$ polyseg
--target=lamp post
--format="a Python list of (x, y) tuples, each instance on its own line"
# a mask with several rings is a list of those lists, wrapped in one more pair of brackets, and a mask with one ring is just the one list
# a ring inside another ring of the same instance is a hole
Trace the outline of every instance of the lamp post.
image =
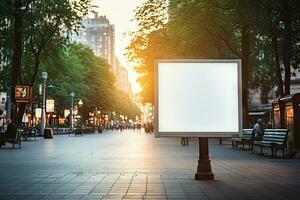
[(70, 93), (71, 99), (71, 103), (70, 118), (70, 128), (72, 132), (73, 130), (73, 113), (74, 107), (73, 109), (74, 105), (73, 107), (73, 101), (75, 94), (76, 93), (72, 92)]
[(77, 124), (79, 127), (82, 127), (83, 123), (83, 117), (81, 111), (81, 110), (83, 106), (83, 101), (80, 99), (79, 98), (78, 105), (78, 116), (77, 121), (78, 119)]
[(44, 135), (45, 123), (46, 118), (45, 113), (45, 103), (46, 99), (45, 101), (46, 94), (45, 96), (46, 90), (45, 92), (46, 88), (46, 84), (47, 76), (48, 76), (47, 72), (42, 72), (41, 76), (42, 82), (43, 80), (42, 95), (42, 103), (41, 118), (41, 125), (40, 129), (41, 131), (41, 135)]
[(101, 126), (101, 112), (99, 109), (97, 112), (97, 116), (98, 126)]
[(81, 107), (83, 106), (83, 101), (80, 99), (78, 102), (78, 106)]
[(95, 107), (94, 114), (94, 127), (96, 127), (98, 123), (97, 113), (98, 113), (97, 111), (97, 107)]

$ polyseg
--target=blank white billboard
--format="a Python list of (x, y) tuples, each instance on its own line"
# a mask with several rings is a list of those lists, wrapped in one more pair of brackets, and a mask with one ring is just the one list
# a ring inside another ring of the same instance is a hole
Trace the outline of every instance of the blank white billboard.
[(175, 136), (200, 137), (214, 137), (227, 136), (235, 133), (239, 133), (242, 127), (241, 103), (241, 77), (240, 60), (213, 60), (198, 59), (194, 60), (158, 60), (156, 66), (155, 74), (156, 82), (155, 100), (156, 116), (156, 127), (157, 137)]

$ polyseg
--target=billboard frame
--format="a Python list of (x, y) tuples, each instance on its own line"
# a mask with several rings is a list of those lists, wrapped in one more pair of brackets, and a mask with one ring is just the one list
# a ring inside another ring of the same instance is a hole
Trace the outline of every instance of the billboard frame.
[[(154, 102), (155, 108), (154, 112), (155, 120), (154, 118), (155, 130), (155, 137), (159, 138), (160, 137), (230, 137), (234, 134), (241, 134), (243, 126), (242, 101), (242, 72), (241, 59), (156, 59), (154, 63), (155, 63), (154, 70)], [(159, 132), (159, 99), (158, 94), (159, 90), (158, 85), (159, 87), (158, 78), (158, 71), (159, 63), (237, 63), (238, 87), (238, 124), (238, 132)]]

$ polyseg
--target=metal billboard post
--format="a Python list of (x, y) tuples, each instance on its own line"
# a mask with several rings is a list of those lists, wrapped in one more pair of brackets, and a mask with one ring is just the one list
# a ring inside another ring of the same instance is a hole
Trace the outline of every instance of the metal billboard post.
[(209, 158), (209, 151), (208, 138), (206, 137), (199, 137), (199, 158), (197, 167), (197, 171), (195, 175), (195, 180), (214, 180), (214, 175), (211, 168), (211, 162)]

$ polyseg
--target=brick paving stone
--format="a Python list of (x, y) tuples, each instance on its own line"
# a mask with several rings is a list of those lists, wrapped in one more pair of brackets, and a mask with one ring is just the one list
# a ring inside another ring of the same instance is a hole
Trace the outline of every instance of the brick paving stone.
[(269, 155), (265, 156), (254, 154), (249, 151), (232, 149), (229, 140), (222, 145), (218, 145), (218, 140), (210, 139), (210, 154), (212, 165), (212, 169), (215, 175), (215, 181), (197, 181), (193, 179), (196, 168), (198, 156), (198, 143), (197, 139), (191, 139), (190, 146), (181, 147), (179, 139), (156, 139), (150, 134), (138, 134), (133, 131), (118, 132), (114, 131), (108, 131), (102, 134), (86, 135), (79, 137), (65, 135), (55, 136), (53, 140), (45, 140), (41, 138), (33, 142), (23, 142), (22, 149), (0, 149), (0, 199), (6, 200), (21, 199), (108, 199), (279, 199), (299, 199), (300, 193), (300, 154), (294, 159), (273, 159)]

